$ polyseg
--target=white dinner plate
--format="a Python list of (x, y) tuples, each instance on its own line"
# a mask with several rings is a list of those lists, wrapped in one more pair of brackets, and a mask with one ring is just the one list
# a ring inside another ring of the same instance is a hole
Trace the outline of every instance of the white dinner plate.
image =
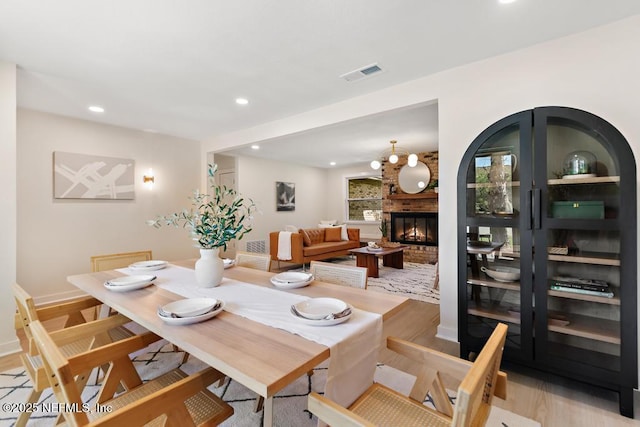
[(162, 269), (168, 266), (168, 261), (156, 260), (149, 260), (147, 261), (143, 261), (134, 263), (128, 266), (131, 269), (137, 271), (153, 271)]
[(162, 307), (165, 312), (172, 313), (180, 317), (192, 317), (204, 314), (212, 310), (218, 302), (218, 300), (214, 298), (208, 298), (205, 297), (201, 298), (188, 298), (172, 302)]
[(233, 259), (223, 258), (224, 269), (232, 268), (231, 267), (235, 265), (235, 260)]
[(178, 326), (192, 324), (201, 322), (210, 319), (214, 317), (223, 311), (225, 304), (222, 300), (220, 304), (219, 308), (197, 316), (177, 318), (162, 316), (158, 313), (158, 317), (166, 323), (170, 325), (174, 325)]
[[(295, 308), (301, 316), (314, 321), (335, 313), (341, 312), (349, 306), (343, 301), (338, 299), (321, 297), (323, 298), (313, 298), (294, 304)], [(334, 321), (338, 319), (330, 319)]]
[(295, 315), (292, 311), (291, 315), (299, 321), (308, 325), (317, 326), (330, 326), (339, 324), (345, 322), (350, 319), (353, 313), (353, 307), (352, 311), (346, 316), (334, 319), (316, 320), (309, 319)]
[(131, 275), (117, 278), (107, 281), (104, 284), (105, 288), (117, 292), (125, 292), (143, 288), (152, 284), (153, 280), (157, 277), (153, 275)]
[(313, 275), (308, 273), (294, 272), (286, 272), (277, 274), (271, 277), (270, 282), (276, 287), (284, 289), (291, 289), (303, 287), (309, 285), (314, 279)]

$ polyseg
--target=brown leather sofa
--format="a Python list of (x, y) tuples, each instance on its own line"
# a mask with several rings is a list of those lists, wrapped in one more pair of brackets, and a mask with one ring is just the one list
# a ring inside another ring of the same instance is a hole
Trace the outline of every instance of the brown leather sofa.
[[(291, 238), (291, 251), (292, 259), (286, 262), (299, 263), (308, 263), (313, 260), (321, 260), (349, 254), (348, 250), (360, 247), (360, 230), (356, 228), (347, 228), (347, 232), (349, 240), (331, 241), (327, 241), (326, 237), (326, 228), (300, 229), (298, 233), (292, 233)], [(272, 260), (277, 261), (279, 232), (270, 232), (270, 254)]]

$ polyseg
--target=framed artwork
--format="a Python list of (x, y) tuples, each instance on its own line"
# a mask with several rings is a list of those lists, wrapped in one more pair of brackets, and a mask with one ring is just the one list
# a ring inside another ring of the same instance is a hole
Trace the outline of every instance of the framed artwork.
[(61, 152), (53, 152), (54, 175), (53, 180), (54, 198), (59, 199), (134, 199), (134, 181), (135, 161), (131, 159), (116, 158), (82, 154)]
[(295, 183), (280, 182), (276, 182), (276, 203), (277, 211), (295, 211)]

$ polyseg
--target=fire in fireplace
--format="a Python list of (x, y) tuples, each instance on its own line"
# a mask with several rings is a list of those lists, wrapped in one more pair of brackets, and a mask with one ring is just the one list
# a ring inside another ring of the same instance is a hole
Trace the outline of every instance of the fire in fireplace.
[(428, 212), (391, 212), (391, 241), (417, 245), (438, 246), (438, 213)]

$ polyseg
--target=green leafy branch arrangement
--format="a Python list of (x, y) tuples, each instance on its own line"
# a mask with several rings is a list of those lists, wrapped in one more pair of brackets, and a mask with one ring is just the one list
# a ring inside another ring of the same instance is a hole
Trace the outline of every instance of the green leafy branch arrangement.
[(244, 235), (252, 230), (251, 221), (256, 210), (255, 203), (250, 199), (246, 200), (233, 189), (216, 185), (214, 179), (217, 168), (217, 164), (208, 164), (208, 178), (210, 186), (210, 194), (201, 193), (200, 190), (195, 190), (191, 198), (192, 209), (186, 209), (181, 212), (157, 217), (156, 219), (147, 221), (148, 225), (158, 228), (165, 226), (183, 227), (189, 230), (192, 240), (197, 242), (196, 247), (203, 249), (209, 249), (222, 247), (226, 250), (228, 242), (234, 239), (240, 240)]

